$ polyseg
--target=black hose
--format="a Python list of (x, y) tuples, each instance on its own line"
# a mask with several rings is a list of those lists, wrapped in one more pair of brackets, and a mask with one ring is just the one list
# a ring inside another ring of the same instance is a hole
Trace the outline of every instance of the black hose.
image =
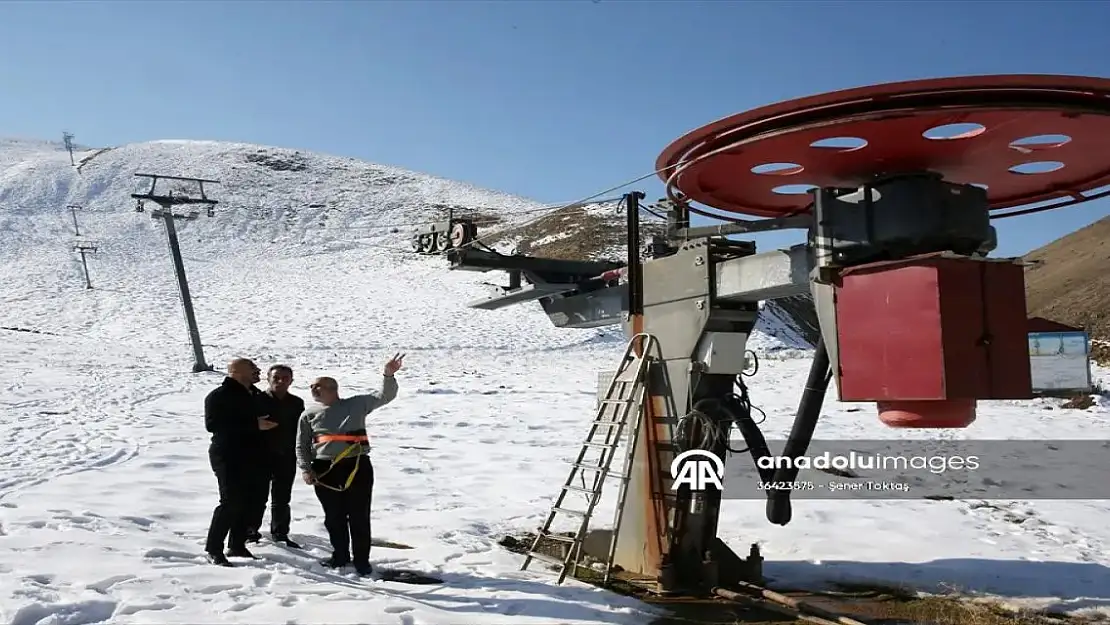
[(762, 481), (767, 482), (773, 478), (773, 470), (760, 468), (760, 459), (771, 455), (769, 447), (759, 426), (751, 417), (750, 403), (737, 396), (732, 396), (729, 402), (735, 409), (730, 411), (732, 419), (744, 440)]
[[(810, 444), (818, 421), (828, 385), (830, 381), (830, 358), (824, 341), (821, 337), (817, 343), (809, 375), (790, 434), (781, 455), (793, 459), (805, 454)], [(772, 524), (785, 525), (791, 520), (792, 514), (789, 489), (772, 489), (768, 491), (767, 518)], [(799, 470), (791, 462), (791, 466), (778, 467), (769, 481), (778, 484), (793, 482)]]

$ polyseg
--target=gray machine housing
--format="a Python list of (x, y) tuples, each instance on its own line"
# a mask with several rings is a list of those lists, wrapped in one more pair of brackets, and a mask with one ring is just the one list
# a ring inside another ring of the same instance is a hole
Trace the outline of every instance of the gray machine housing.
[(948, 251), (969, 256), (982, 251), (992, 251), (996, 245), (996, 234), (989, 221), (989, 208), (986, 191), (980, 187), (946, 182), (931, 173), (876, 182), (848, 192), (837, 189), (819, 189), (815, 191), (814, 212), (814, 227), (810, 229), (809, 243), (815, 249), (830, 252), (833, 264), (846, 266), (936, 251)]

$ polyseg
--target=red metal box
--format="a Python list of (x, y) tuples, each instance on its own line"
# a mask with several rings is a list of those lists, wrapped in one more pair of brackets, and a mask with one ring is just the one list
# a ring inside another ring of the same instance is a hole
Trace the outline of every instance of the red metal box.
[(1024, 285), (1024, 267), (1011, 260), (980, 260), (944, 254), (936, 254), (843, 269), (835, 289), (838, 344), (835, 363), (840, 401), (940, 400), (957, 399), (1026, 399), (1032, 396)]

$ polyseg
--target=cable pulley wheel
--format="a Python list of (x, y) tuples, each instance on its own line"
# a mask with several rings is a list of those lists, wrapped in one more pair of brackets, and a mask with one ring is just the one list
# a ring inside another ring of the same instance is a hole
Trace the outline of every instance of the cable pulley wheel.
[(733, 115), (688, 133), (668, 146), (655, 162), (671, 200), (694, 201), (726, 213), (768, 217), (782, 217), (806, 212), (813, 201), (808, 191), (817, 187), (857, 188), (878, 178), (921, 172), (935, 172), (951, 183), (979, 185), (987, 191), (989, 205), (996, 218), (1059, 208), (1110, 195), (1110, 79), (1072, 76), (1000, 75), (920, 80), (849, 89), (776, 104)]
[(420, 235), (421, 252), (426, 253), (431, 253), (434, 249), (435, 241), (435, 237), (434, 233), (425, 233)]
[(466, 223), (462, 223), (460, 222), (453, 225), (450, 231), (450, 243), (452, 247), (457, 248), (461, 247), (469, 242), (469, 230)]

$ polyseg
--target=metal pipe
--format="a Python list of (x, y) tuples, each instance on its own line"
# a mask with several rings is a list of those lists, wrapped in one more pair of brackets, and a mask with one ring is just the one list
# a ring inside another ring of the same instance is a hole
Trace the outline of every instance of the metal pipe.
[(211, 370), (205, 359), (200, 335), (185, 271), (176, 230), (175, 217), (169, 205), (163, 208), (162, 217), (164, 221), (174, 269), (194, 356), (193, 372), (197, 373)]
[(643, 292), (642, 269), (640, 254), (640, 222), (639, 217), (640, 207), (639, 200), (645, 197), (643, 193), (634, 191), (626, 195), (627, 230), (626, 275), (628, 286), (627, 294), (628, 300), (628, 316), (634, 316), (643, 314)]
[[(830, 357), (823, 338), (819, 338), (808, 378), (791, 431), (781, 455), (792, 459), (804, 454), (808, 448), (818, 421), (830, 378)], [(790, 489), (772, 489), (768, 491), (767, 518), (772, 523), (780, 525), (788, 524), (792, 516), (790, 497)], [(799, 470), (791, 462), (791, 466), (780, 467), (775, 471), (772, 482), (776, 484), (793, 482)]]

